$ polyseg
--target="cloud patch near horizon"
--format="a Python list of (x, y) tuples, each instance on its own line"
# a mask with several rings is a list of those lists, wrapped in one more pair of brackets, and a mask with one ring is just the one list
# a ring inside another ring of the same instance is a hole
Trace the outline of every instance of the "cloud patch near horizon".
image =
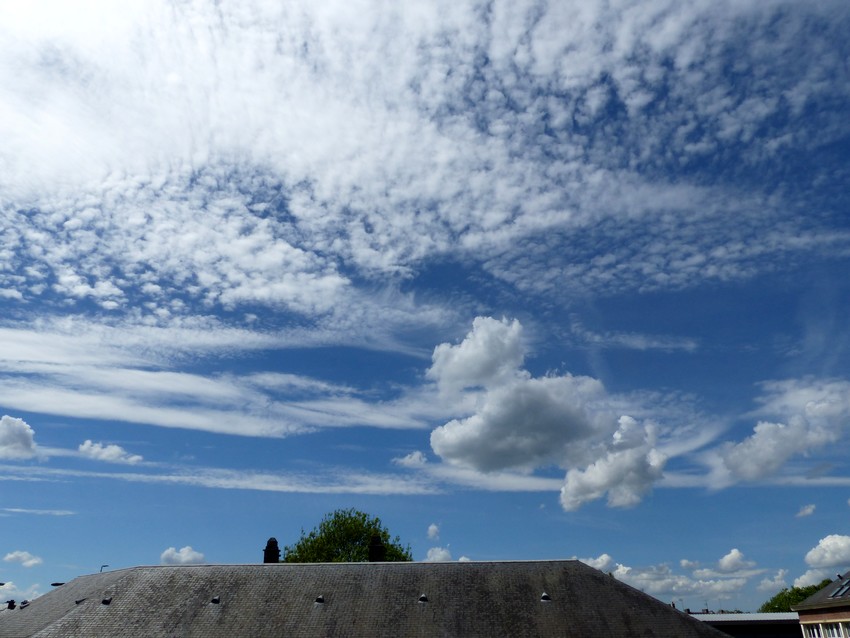
[(163, 551), (160, 557), (161, 564), (166, 565), (178, 565), (201, 564), (205, 562), (204, 554), (195, 550), (190, 546), (185, 546), (178, 550), (174, 547), (170, 547)]
[[(735, 569), (724, 572), (697, 573), (696, 565), (688, 561), (682, 561), (682, 567), (694, 570), (692, 575), (677, 573), (666, 563), (642, 567), (633, 567), (617, 562), (610, 554), (604, 553), (597, 557), (583, 558), (573, 557), (600, 571), (609, 572), (617, 579), (663, 600), (684, 597), (715, 598), (725, 600), (731, 599), (742, 590), (752, 575), (764, 570)], [(734, 557), (737, 550), (733, 550), (725, 557), (720, 559), (718, 565), (730, 556)]]

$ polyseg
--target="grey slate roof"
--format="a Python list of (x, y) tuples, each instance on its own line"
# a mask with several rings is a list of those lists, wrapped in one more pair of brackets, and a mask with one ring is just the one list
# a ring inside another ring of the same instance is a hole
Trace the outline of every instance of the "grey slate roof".
[[(714, 629), (629, 586), (578, 561), (535, 561), (521, 562), (384, 563), (225, 565), (139, 567), (80, 577), (32, 601), (25, 609), (0, 611), (0, 637), (68, 638), (197, 636), (202, 638), (263, 637), (465, 637), (612, 636), (678, 637), (724, 636)], [(544, 591), (551, 600), (540, 600)], [(423, 593), (428, 602), (419, 602)]]
[(826, 609), (832, 607), (846, 607), (850, 606), (850, 572), (848, 572), (800, 603), (791, 607), (796, 611), (802, 611), (820, 609)]

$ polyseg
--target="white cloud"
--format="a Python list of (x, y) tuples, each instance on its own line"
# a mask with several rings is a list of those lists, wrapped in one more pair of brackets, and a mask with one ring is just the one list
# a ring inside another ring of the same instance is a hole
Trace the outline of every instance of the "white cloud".
[(836, 438), (834, 434), (826, 430), (812, 427), (800, 417), (794, 417), (788, 424), (780, 423), (760, 422), (755, 426), (753, 434), (742, 442), (727, 445), (722, 452), (723, 463), (733, 477), (743, 480), (755, 480), (775, 473), (792, 456), (812, 447), (822, 446)]
[[(756, 424), (751, 435), (738, 442), (728, 442), (704, 454), (704, 460), (711, 469), (710, 483), (715, 487), (723, 487), (741, 481), (757, 481), (772, 478), (795, 456), (807, 455), (841, 439), (845, 432), (847, 417), (850, 413), (850, 382), (820, 379), (808, 378), (766, 382), (761, 384), (763, 392), (756, 400), (761, 404), (753, 415), (774, 417), (776, 421), (761, 420)], [(792, 477), (782, 477), (787, 482)]]
[(385, 474), (353, 471), (346, 468), (332, 468), (323, 473), (302, 474), (249, 471), (203, 467), (175, 467), (162, 471), (131, 472), (125, 471), (103, 472), (74, 470), (36, 466), (0, 466), (8, 480), (52, 480), (70, 477), (90, 478), (164, 485), (185, 485), (218, 489), (250, 490), (285, 493), (328, 494), (372, 494), (376, 495), (397, 494), (409, 495), (440, 493), (439, 487), (417, 476), (412, 477), (396, 474)]
[(735, 572), (750, 569), (755, 566), (755, 562), (750, 560), (746, 560), (743, 553), (738, 548), (734, 548), (718, 561), (718, 568), (724, 572)]
[(327, 426), (342, 427), (356, 425), (404, 429), (425, 427), (427, 417), (440, 410), (438, 402), (414, 394), (376, 405), (368, 393), (357, 397), (351, 389), (307, 377), (262, 373), (241, 376), (201, 374), (175, 371), (190, 350), (210, 357), (229, 355), (241, 348), (245, 352), (277, 346), (277, 342), (267, 335), (213, 325), (208, 330), (162, 329), (129, 325), (119, 329), (80, 320), (69, 320), (69, 327), (55, 326), (51, 329), (0, 329), (0, 403), (17, 409), (80, 418), (105, 419), (251, 436), (285, 436)]
[(653, 426), (647, 425), (641, 428), (633, 418), (624, 416), (619, 419), (620, 426), (613, 436), (610, 449), (601, 457), (584, 469), (571, 469), (567, 472), (565, 484), (561, 491), (561, 505), (568, 511), (575, 510), (584, 503), (602, 497), (607, 492), (609, 506), (624, 507), (636, 505), (651, 488), (653, 484), (661, 478), (666, 457), (655, 448), (655, 431)]
[(37, 509), (15, 508), (0, 508), (0, 511), (12, 514), (46, 515), (47, 516), (67, 516), (74, 515), (75, 511), (65, 510), (51, 510)]
[(428, 526), (427, 535), (430, 540), (438, 540), (440, 531), (438, 524), (433, 523)]
[(811, 549), (805, 556), (805, 562), (810, 566), (814, 568), (822, 568), (845, 567), (850, 564), (850, 536), (834, 534), (824, 537), (819, 541), (817, 546)]
[(471, 416), (450, 421), (431, 432), (431, 445), (435, 453), (448, 462), (486, 471), (518, 467), (532, 467), (547, 461), (562, 460), (570, 443), (591, 437), (597, 426), (593, 417), (586, 409), (586, 404), (603, 396), (603, 387), (596, 379), (570, 376), (534, 378), (518, 368), (524, 357), (521, 325), (515, 320), (511, 322), (479, 317), (475, 319), (471, 332), (459, 345), (440, 344), (434, 350), (434, 363), (428, 373), (440, 386), (458, 392), (471, 386), (482, 386), (486, 388)]
[(163, 551), (160, 557), (161, 563), (167, 565), (200, 564), (204, 562), (205, 558), (203, 554), (194, 550), (191, 546), (186, 546), (178, 550), (172, 546)]
[(617, 579), (661, 599), (674, 599), (678, 597), (690, 596), (704, 598), (729, 599), (738, 594), (747, 583), (747, 576), (730, 575), (707, 578), (695, 578), (682, 574), (676, 574), (666, 563), (644, 567), (632, 567), (616, 562), (609, 554), (603, 554), (596, 558), (578, 558), (578, 560), (603, 571), (609, 572)]
[[(848, 88), (823, 81), (844, 71), (841, 56), (817, 56), (814, 64), (776, 65), (774, 59), (806, 59), (810, 50), (827, 50), (846, 30), (846, 15), (833, 19), (834, 5), (755, 3), (647, 3), (624, 9), (615, 3), (496, 3), (485, 11), (474, 3), (405, 3), (388, 12), (374, 5), (256, 2), (220, 5), (94, 2), (98, 21), (86, 20), (60, 3), (46, 12), (25, 3), (0, 7), (0, 167), (0, 217), (0, 297), (14, 308), (46, 300), (68, 317), (100, 308), (103, 324), (68, 318), (65, 333), (53, 326), (0, 329), (0, 404), (19, 410), (263, 437), (289, 436), (332, 424), (415, 429), (439, 423), (431, 447), (452, 468), (428, 468), (429, 475), (494, 489), (539, 489), (550, 481), (531, 473), (555, 464), (566, 471), (561, 500), (569, 510), (607, 494), (610, 505), (634, 505), (658, 481), (675, 445), (699, 447), (697, 435), (670, 436), (652, 415), (611, 409), (612, 398), (597, 379), (563, 374), (536, 378), (522, 368), (525, 353), (520, 322), (479, 317), (462, 343), (437, 346), (428, 375), (451, 405), (444, 409), (406, 400), (384, 402), (319, 380), (262, 374), (237, 378), (176, 372), (181, 356), (243, 353), (261, 348), (341, 343), (411, 352), (398, 328), (453, 325), (461, 311), (452, 302), (430, 306), (398, 289), (437, 258), (451, 256), (486, 276), (560, 300), (576, 293), (680, 289), (700, 282), (744, 280), (811, 255), (846, 254), (850, 233), (826, 232), (773, 190), (746, 196), (699, 171), (712, 158), (735, 157), (729, 171), (756, 166), (763, 177), (773, 153), (822, 148), (844, 125), (844, 113), (811, 105), (840, 102)], [(767, 478), (793, 457), (837, 440), (842, 430), (829, 420), (848, 413), (847, 383), (834, 381), (766, 386), (765, 411), (751, 437), (714, 451), (715, 484)], [(689, 351), (700, 345), (688, 337), (583, 329), (576, 333), (592, 346)], [(206, 318), (222, 309), (257, 318), (267, 309), (296, 331), (229, 330)], [(0, 430), (0, 458), (31, 458), (37, 449), (25, 430)], [(729, 84), (721, 59), (733, 59), (744, 82)], [(123, 453), (92, 442), (89, 452), (129, 460)], [(783, 39), (758, 37), (775, 23), (785, 27)], [(398, 463), (426, 468), (423, 454)], [(659, 180), (669, 164), (687, 172)], [(637, 424), (620, 432), (625, 413)]]
[(608, 571), (614, 568), (616, 564), (613, 558), (608, 553), (604, 553), (596, 558), (581, 558), (580, 561), (600, 571)]
[(834, 577), (837, 571), (843, 572), (850, 564), (850, 536), (834, 534), (821, 538), (816, 546), (807, 552), (804, 559), (811, 569), (808, 570), (794, 581), (794, 586), (801, 587), (817, 584), (825, 579)]
[(432, 364), (426, 375), (437, 382), (441, 389), (456, 392), (472, 386), (491, 386), (513, 377), (524, 359), (524, 350), (522, 342), (522, 327), (518, 321), (498, 320), (487, 317), (475, 317), (472, 330), (459, 345), (452, 345), (445, 343), (438, 345), (433, 351)]
[[(4, 10), (0, 84), (9, 87), (0, 126), (3, 171), (0, 188), (12, 206), (3, 243), (9, 247), (1, 288), (28, 301), (50, 290), (72, 304), (84, 298), (116, 313), (133, 306), (153, 317), (185, 313), (185, 308), (262, 304), (312, 315), (355, 308), (356, 286), (339, 268), (387, 278), (408, 273), (429, 256), (451, 254), (483, 263), (496, 276), (551, 292), (682, 287), (695, 281), (749, 278), (781, 261), (772, 257), (848, 240), (806, 230), (776, 197), (740, 203), (741, 193), (650, 178), (662, 164), (689, 167), (743, 145), (735, 160), (745, 166), (762, 162), (777, 147), (794, 151), (823, 141), (842, 120), (828, 108), (819, 118), (805, 117), (805, 105), (844, 89), (821, 81), (841, 72), (840, 56), (819, 56), (817, 65), (771, 65), (830, 42), (831, 31), (814, 27), (829, 10), (817, 4), (783, 12), (772, 3), (723, 7), (704, 1), (681, 7), (635, 6), (516, 3), (511, 7), (404, 5), (388, 14), (369, 1), (356, 11), (341, 2), (328, 11), (306, 2), (210, 6), (151, 1), (121, 12), (108, 2), (95, 2), (98, 23), (85, 25), (59, 8), (49, 11), (68, 18), (61, 27), (36, 9)], [(587, 259), (588, 234), (633, 240)], [(736, 69), (752, 81), (730, 86), (718, 57), (735, 50)], [(796, 24), (779, 43), (759, 36), (774, 21)], [(726, 223), (728, 211), (758, 207), (763, 213), (733, 226)], [(753, 36), (742, 43), (738, 29), (745, 28)], [(756, 96), (750, 86), (770, 87)], [(559, 232), (569, 241), (550, 241)]]
[(5, 555), (3, 561), (13, 563), (18, 563), (27, 568), (36, 566), (42, 564), (43, 560), (39, 557), (32, 554), (26, 551), (16, 550)]
[(39, 586), (38, 584), (34, 584), (25, 590), (19, 589), (13, 581), (6, 581), (4, 584), (0, 585), (0, 600), (5, 601), (11, 599), (20, 601), (25, 600), (32, 600), (40, 595)]
[(428, 548), (426, 559), (425, 557), (424, 562), (437, 562), (452, 561), (452, 556), (448, 548), (436, 547)]
[(9, 459), (13, 460), (33, 458), (36, 454), (37, 448), (34, 439), (34, 431), (24, 420), (6, 415), (0, 417), (0, 459)]
[(746, 578), (763, 573), (766, 570), (756, 567), (755, 561), (746, 559), (743, 553), (738, 548), (733, 548), (727, 554), (720, 558), (714, 567), (700, 568), (694, 568), (692, 573), (694, 577), (702, 579), (741, 577)]
[(808, 504), (801, 507), (801, 508), (795, 516), (799, 518), (811, 516), (815, 511), (816, 505), (812, 504)]
[(680, 350), (690, 352), (697, 350), (699, 342), (690, 338), (615, 332), (597, 333), (585, 328), (575, 316), (572, 320), (571, 330), (582, 341), (595, 347), (629, 349), (642, 351), (651, 350), (674, 351)]
[[(471, 415), (449, 421), (431, 432), (432, 450), (457, 471), (483, 474), (484, 481), (507, 468), (527, 473), (545, 465), (556, 464), (569, 468), (561, 492), (561, 503), (566, 510), (574, 510), (586, 502), (608, 495), (608, 505), (622, 507), (636, 504), (661, 477), (667, 456), (656, 448), (656, 427), (651, 423), (639, 424), (630, 416), (614, 417), (611, 399), (597, 379), (566, 374), (536, 378), (518, 367), (524, 359), (521, 324), (517, 321), (499, 321), (478, 317), (466, 339), (457, 345), (442, 344), (435, 349), (434, 362), (429, 374), (443, 389), (455, 393), (467, 390), (466, 397), (474, 399)], [(468, 391), (469, 387), (482, 386), (483, 390)], [(456, 402), (459, 410), (470, 403)]]
[(78, 450), (82, 456), (97, 460), (115, 463), (137, 464), (143, 460), (142, 456), (128, 453), (122, 447), (112, 444), (104, 445), (100, 443), (93, 443), (91, 440), (87, 440), (80, 444)]
[(570, 447), (580, 441), (589, 439), (604, 427), (586, 405), (603, 397), (602, 385), (594, 379), (567, 375), (558, 377), (531, 378), (520, 376), (500, 386), (488, 390), (475, 414), (463, 419), (455, 419), (435, 429), (431, 435), (431, 445), (435, 453), (447, 461), (486, 471), (522, 467), (531, 467), (554, 461), (563, 461), (570, 452)]
[(817, 568), (808, 570), (802, 575), (794, 580), (793, 587), (805, 587), (818, 584), (824, 580), (835, 576), (834, 571), (828, 568)]
[(757, 587), (758, 591), (771, 592), (777, 592), (787, 587), (787, 583), (785, 579), (788, 573), (788, 569), (779, 569), (772, 578), (766, 578), (761, 581)]

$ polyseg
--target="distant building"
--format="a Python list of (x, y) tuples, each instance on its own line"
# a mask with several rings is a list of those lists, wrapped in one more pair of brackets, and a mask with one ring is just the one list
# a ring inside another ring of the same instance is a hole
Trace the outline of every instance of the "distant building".
[(792, 608), (799, 614), (802, 631), (805, 638), (850, 638), (850, 572), (848, 572), (814, 594)]
[(0, 636), (7, 638), (157, 638), (169, 636), (209, 638), (325, 637), (401, 638), (406, 637), (609, 637), (722, 638), (724, 634), (674, 608), (578, 561), (518, 561), (419, 563), (411, 562), (162, 566), (130, 568), (79, 577), (30, 602), (26, 607), (0, 611)]
[(800, 634), (799, 615), (795, 612), (787, 612), (785, 613), (707, 613), (693, 614), (693, 617), (735, 638), (799, 638)]

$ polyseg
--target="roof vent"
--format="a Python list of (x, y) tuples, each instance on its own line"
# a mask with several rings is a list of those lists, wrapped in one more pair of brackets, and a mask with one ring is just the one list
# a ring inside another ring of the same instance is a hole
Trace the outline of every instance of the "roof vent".
[(75, 605), (78, 605), (86, 600), (86, 598), (81, 598), (83, 599), (79, 599), (75, 600)]
[(220, 597), (218, 596), (214, 596), (211, 600), (210, 602), (213, 604), (220, 604)]
[(16, 601), (13, 599), (6, 601), (8, 611), (9, 610), (14, 610), (16, 607)]
[(25, 600), (23, 600), (20, 604), (20, 608), (22, 609), (28, 606), (29, 606), (30, 602), (31, 601)]
[(420, 603), (426, 603), (428, 602), (428, 598), (426, 594), (422, 593), (418, 599), (419, 604)]
[(325, 601), (323, 596), (321, 595), (320, 595), (316, 597), (315, 602), (315, 603), (320, 604), (324, 604)]
[(544, 591), (541, 596), (540, 599), (541, 602), (551, 602), (551, 598), (549, 594)]
[(109, 605), (112, 601), (112, 596), (104, 598), (101, 601), (103, 605)]

